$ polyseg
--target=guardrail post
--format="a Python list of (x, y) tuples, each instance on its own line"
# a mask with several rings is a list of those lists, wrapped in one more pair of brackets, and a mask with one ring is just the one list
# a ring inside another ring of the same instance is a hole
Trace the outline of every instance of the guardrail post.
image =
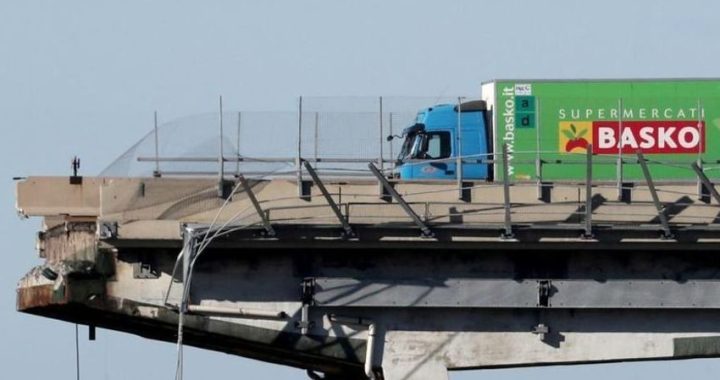
[(304, 191), (302, 177), (302, 137), (302, 96), (300, 96), (298, 102), (298, 124), (297, 147), (297, 152), (295, 161), (296, 171), (296, 177), (298, 189), (298, 196), (302, 198), (305, 196)]
[(275, 231), (270, 223), (269, 218), (260, 205), (254, 193), (248, 183), (245, 177), (241, 173), (238, 178), (248, 197), (255, 209), (262, 222), (268, 236), (275, 236)]
[(195, 229), (185, 226), (183, 230), (183, 241), (184, 241), (182, 257), (182, 279), (183, 285), (180, 305), (179, 306), (182, 313), (187, 313), (188, 309), (188, 299), (184, 295), (189, 293), (191, 264), (195, 258), (196, 252), (196, 248), (195, 244), (196, 242)]
[(155, 169), (153, 172), (153, 177), (160, 177), (161, 175), (160, 167), (159, 162), (159, 142), (158, 127), (158, 123), (157, 110), (154, 113), (154, 134), (155, 156)]
[(342, 226), (346, 237), (351, 237), (354, 235), (352, 229), (349, 224), (346, 218), (342, 214), (338, 206), (332, 198), (332, 197), (315, 171), (312, 166), (308, 161), (304, 161), (304, 165), (308, 173), (311, 177), (313, 181), (320, 191), (324, 197), (331, 208), (333, 212)]
[(536, 157), (536, 175), (537, 199), (540, 200), (544, 199), (543, 189), (542, 170), (542, 165), (543, 163), (540, 157)]
[(585, 208), (584, 229), (583, 238), (588, 239), (593, 239), (592, 226), (592, 144), (588, 144), (586, 151), (586, 193)]
[[(704, 111), (702, 103), (699, 97), (697, 101), (698, 117), (698, 124), (697, 124), (699, 135), (703, 137), (704, 115)], [(698, 197), (702, 202), (706, 203), (710, 203), (710, 196), (705, 189), (706, 188), (698, 178), (697, 185), (697, 189)], [(697, 160), (696, 162), (701, 171), (703, 166), (702, 154), (703, 148), (703, 141), (701, 137), (698, 145)]]
[(464, 191), (463, 174), (463, 168), (462, 166), (463, 162), (462, 137), (462, 97), (458, 97), (457, 114), (456, 139), (456, 155), (457, 153), (456, 162), (456, 172), (458, 192), (458, 199), (466, 201), (467, 197)]
[(435, 236), (430, 229), (420, 218), (415, 212), (392, 186), (374, 164), (372, 162), (367, 165), (373, 174), (383, 186), (387, 192), (402, 208), (406, 213), (420, 229), (423, 237), (431, 238)]
[(720, 203), (720, 195), (713, 184), (709, 179), (704, 173), (701, 167), (695, 162), (691, 163), (691, 167), (696, 174), (700, 183), (703, 188), (703, 193), (709, 193), (708, 196), (712, 196), (719, 205)]
[[(379, 154), (377, 164), (380, 169), (380, 171), (384, 173), (383, 146), (383, 99), (381, 95), (378, 99), (379, 103), (379, 117), (378, 121), (379, 133), (379, 143), (380, 141)], [(389, 200), (382, 184), (378, 182), (378, 193), (381, 199), (388, 201)]]
[(502, 163), (503, 175), (503, 184), (504, 206), (504, 230), (501, 237), (504, 239), (509, 239), (513, 238), (512, 226), (511, 219), (511, 204), (510, 193), (509, 174), (508, 153), (507, 144), (503, 144), (502, 149), (503, 165)]
[(665, 207), (661, 204), (658, 196), (645, 159), (641, 151), (637, 151), (638, 160), (641, 166), (642, 171), (649, 189), (653, 202), (655, 206), (661, 223), (662, 231), (662, 239), (670, 239), (674, 238), (670, 229), (665, 211)]
[[(393, 137), (393, 114), (391, 111), (389, 114), (388, 126), (389, 124), (389, 135)], [(389, 146), (389, 150), (390, 160), (394, 159), (394, 153), (393, 149), (392, 140), (390, 140), (391, 141), (388, 141)]]
[(618, 129), (617, 133), (618, 139), (617, 148), (618, 148), (616, 160), (616, 176), (617, 200), (629, 203), (629, 197), (628, 193), (624, 191), (625, 187), (623, 181), (624, 174), (623, 171), (622, 144), (621, 138), (622, 134), (623, 116), (623, 100), (621, 97), (618, 101)]
[(221, 95), (219, 98), (219, 138), (218, 161), (219, 166), (218, 179), (218, 197), (225, 199), (230, 196), (230, 192), (232, 188), (229, 183), (225, 181), (224, 174), (224, 166), (225, 160), (224, 156), (223, 135), (224, 137), (223, 128), (223, 100)]
[(621, 182), (619, 192), (620, 190), (620, 196), (619, 201), (622, 202), (629, 204), (632, 203), (632, 192), (635, 185), (633, 182)]
[(242, 116), (242, 112), (238, 112), (237, 134), (236, 149), (236, 175), (240, 175), (240, 163), (241, 159), (240, 148), (240, 141), (241, 143), (240, 136), (241, 132)]
[(538, 199), (543, 199), (543, 183), (542, 164), (543, 164), (541, 156), (541, 142), (540, 119), (539, 117), (540, 113), (540, 102), (537, 98), (535, 101), (535, 118), (536, 140), (536, 147), (535, 168), (536, 174), (537, 196)]
[(379, 98), (379, 161), (378, 159), (380, 170), (384, 172), (384, 166), (383, 135), (383, 98), (381, 95)]
[(313, 146), (314, 148), (314, 161), (315, 165), (317, 165), (318, 159), (318, 154), (319, 126), (319, 112), (315, 112), (314, 117), (314, 142)]

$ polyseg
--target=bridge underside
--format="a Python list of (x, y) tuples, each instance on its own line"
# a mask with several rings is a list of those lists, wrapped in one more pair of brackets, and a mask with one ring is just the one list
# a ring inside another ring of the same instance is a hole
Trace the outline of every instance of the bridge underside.
[[(297, 240), (291, 249), (273, 241), (245, 246), (238, 240), (231, 239), (203, 253), (195, 267), (189, 300), (191, 304), (221, 310), (244, 310), (247, 315), (190, 313), (185, 320), (185, 344), (333, 374), (362, 378), (367, 346), (367, 324), (375, 324), (374, 367), (387, 378), (427, 378), (428, 371), (442, 373), (448, 369), (485, 368), (550, 364), (665, 359), (720, 356), (720, 264), (714, 247), (690, 251), (649, 247), (584, 250), (581, 244), (531, 249), (502, 249), (481, 243), (461, 248), (431, 248), (405, 241), (385, 244), (385, 248), (357, 248), (350, 244), (307, 244)], [(47, 267), (63, 273), (53, 282), (36, 269), (20, 283), (17, 306), (24, 312), (132, 333), (153, 339), (175, 342), (182, 281), (177, 274), (167, 305), (163, 299), (170, 283), (177, 248), (156, 246), (112, 246), (104, 268), (68, 270), (68, 264)], [(304, 304), (308, 311), (306, 319), (301, 315)], [(261, 311), (286, 315), (277, 318)]]
[[(126, 180), (98, 184), (97, 202), (75, 187), (54, 189), (67, 200), (61, 210), (30, 186), (19, 197), (19, 207), (26, 214), (46, 217), (38, 246), (47, 263), (27, 274), (18, 285), (18, 309), (28, 313), (137, 334), (146, 338), (176, 342), (180, 310), (184, 313), (184, 344), (307, 369), (330, 378), (443, 379), (449, 370), (636, 360), (662, 360), (720, 356), (720, 235), (713, 221), (716, 209), (670, 215), (670, 235), (654, 219), (657, 215), (638, 212), (635, 220), (618, 212), (592, 223), (589, 235), (576, 203), (551, 205), (542, 223), (533, 219), (539, 205), (527, 202), (528, 214), (513, 214), (512, 234), (487, 204), (452, 205), (462, 211), (434, 223), (431, 215), (421, 219), (433, 231), (430, 238), (415, 223), (396, 219), (388, 209), (399, 210), (399, 205), (376, 202), (377, 215), (361, 210), (371, 206), (358, 203), (347, 225), (291, 220), (294, 212), (307, 214), (319, 201), (292, 200), (271, 184), (254, 185), (266, 214), (276, 215), (269, 227), (258, 213), (255, 220), (220, 230), (223, 234), (210, 242), (204, 235), (216, 214), (220, 225), (251, 203), (242, 195), (227, 204), (204, 195), (208, 183), (188, 184), (183, 188), (152, 178), (142, 185)], [(263, 200), (275, 197), (286, 202), (271, 211)], [(431, 211), (438, 205), (421, 199), (413, 207)], [(690, 223), (693, 216), (710, 218), (710, 223)], [(373, 184), (353, 190), (372, 194)], [(516, 193), (517, 202), (534, 196)], [(487, 211), (474, 214), (473, 207)]]

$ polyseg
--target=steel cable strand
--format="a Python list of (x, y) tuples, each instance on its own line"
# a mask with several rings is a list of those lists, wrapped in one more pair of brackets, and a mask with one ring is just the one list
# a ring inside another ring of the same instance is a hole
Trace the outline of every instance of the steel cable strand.
[[(199, 249), (190, 263), (188, 270), (188, 276), (185, 282), (178, 312), (178, 328), (176, 372), (175, 380), (182, 380), (183, 376), (183, 341), (185, 306), (189, 298), (190, 286), (192, 279), (193, 268), (198, 258), (207, 246), (209, 243), (200, 249)], [(235, 229), (235, 231), (250, 227), (255, 225), (258, 223), (253, 223)], [(190, 249), (189, 245), (193, 243), (191, 238), (183, 249)], [(189, 252), (184, 253), (189, 255)]]
[[(224, 209), (229, 203), (233, 196), (241, 185), (241, 182), (238, 182), (233, 188), (229, 196), (225, 200), (218, 211), (215, 215), (209, 226), (203, 239), (207, 238), (207, 236)], [(167, 302), (172, 285), (172, 279), (176, 275), (180, 260), (182, 258), (183, 250), (181, 250), (176, 259), (171, 275), (171, 280), (167, 289), (163, 304), (167, 306)], [(243, 212), (250, 208), (250, 205), (243, 210), (235, 214), (231, 220), (236, 217)], [(273, 174), (271, 173), (260, 178), (263, 179)]]
[[(167, 305), (170, 292), (173, 284), (173, 280), (172, 280), (175, 276), (181, 259), (182, 259), (184, 252), (183, 248), (177, 256), (171, 274), (171, 279), (165, 294), (163, 305)], [(251, 207), (249, 206), (235, 214), (230, 220), (232, 220), (239, 217), (239, 215), (248, 210)], [(242, 220), (250, 215), (248, 215), (234, 221)], [(218, 214), (221, 213), (222, 209), (218, 211)], [(195, 247), (196, 249), (199, 245)]]
[[(181, 299), (179, 310), (178, 321), (177, 359), (176, 364), (176, 380), (182, 380), (183, 376), (183, 335), (184, 313), (184, 306), (187, 301), (189, 293), (189, 285), (192, 271), (188, 271), (188, 276)], [(166, 304), (172, 285), (173, 279), (176, 273), (180, 258), (185, 254), (189, 254), (190, 247), (188, 245), (193, 244), (194, 239), (191, 238), (183, 247), (176, 260), (171, 277), (164, 303)], [(205, 240), (213, 226), (238, 189), (242, 183), (238, 182), (233, 188), (229, 196), (225, 200), (213, 219), (203, 238)], [(236, 214), (236, 216), (248, 209), (249, 207)], [(200, 249), (198, 253), (203, 252)]]

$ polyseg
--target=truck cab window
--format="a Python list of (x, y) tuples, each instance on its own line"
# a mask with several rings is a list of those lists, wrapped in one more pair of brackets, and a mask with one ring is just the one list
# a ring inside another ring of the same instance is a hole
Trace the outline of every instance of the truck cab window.
[(423, 135), (417, 150), (414, 158), (427, 159), (440, 159), (450, 157), (451, 153), (451, 141), (449, 132), (430, 132)]

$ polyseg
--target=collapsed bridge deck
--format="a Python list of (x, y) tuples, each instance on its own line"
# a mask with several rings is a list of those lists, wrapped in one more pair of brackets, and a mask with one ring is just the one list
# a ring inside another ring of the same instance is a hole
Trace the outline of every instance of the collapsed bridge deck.
[(611, 183), (557, 183), (540, 188), (534, 183), (465, 183), (461, 190), (453, 183), (418, 183), (320, 178), (303, 184), (289, 179), (255, 180), (239, 177), (218, 183), (216, 179), (146, 178), (103, 178), (31, 177), (18, 183), (18, 209), (23, 215), (44, 217), (38, 248), (46, 263), (27, 274), (18, 285), (18, 308), (26, 312), (134, 333), (154, 339), (175, 341), (179, 312), (185, 313), (186, 344), (304, 368), (343, 378), (383, 377), (389, 379), (442, 378), (448, 369), (483, 368), (524, 365), (719, 356), (720, 327), (714, 322), (720, 315), (720, 261), (714, 256), (720, 246), (719, 206), (709, 198), (712, 188), (699, 193), (697, 183), (633, 183), (619, 190)]

